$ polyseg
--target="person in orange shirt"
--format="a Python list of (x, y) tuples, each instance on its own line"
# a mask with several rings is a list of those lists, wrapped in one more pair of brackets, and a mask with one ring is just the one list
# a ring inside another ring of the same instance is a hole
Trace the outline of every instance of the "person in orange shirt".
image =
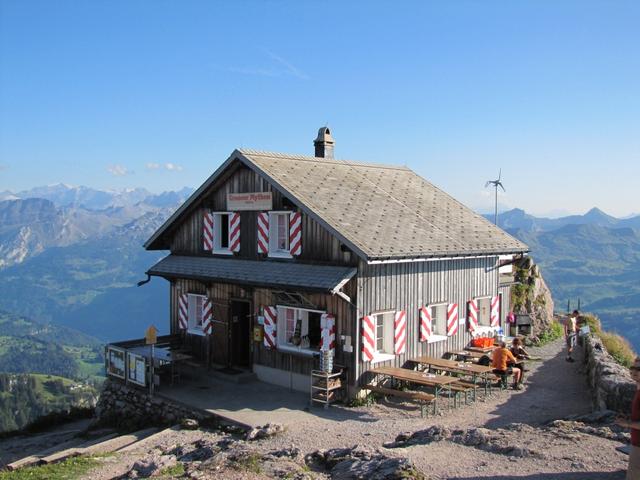
[(511, 352), (506, 348), (506, 344), (504, 341), (499, 343), (500, 346), (493, 351), (492, 358), (492, 362), (493, 372), (499, 375), (509, 375), (513, 374), (514, 380), (513, 388), (516, 390), (520, 390), (522, 388), (520, 383), (521, 373), (520, 368), (514, 366), (517, 362), (517, 360)]

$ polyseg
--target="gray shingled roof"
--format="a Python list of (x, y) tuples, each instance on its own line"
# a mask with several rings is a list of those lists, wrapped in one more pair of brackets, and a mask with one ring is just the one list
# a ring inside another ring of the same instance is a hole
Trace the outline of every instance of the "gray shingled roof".
[(401, 259), (519, 253), (528, 251), (528, 247), (468, 208), (406, 167), (329, 159), (242, 149), (234, 151), (224, 164), (185, 202), (145, 244), (145, 248), (156, 249), (167, 248), (167, 242), (162, 240), (163, 234), (196, 203), (232, 162), (238, 160), (260, 173), (271, 183), (365, 260)]
[(183, 256), (171, 254), (160, 261), (148, 270), (146, 274), (168, 278), (183, 278), (208, 281), (219, 281), (244, 285), (267, 286), (283, 288), (294, 287), (298, 289), (314, 291), (330, 291), (356, 274), (356, 269), (352, 267), (344, 267), (304, 264), (289, 262), (274, 262), (256, 261), (231, 258), (202, 257), (194, 256)]
[(287, 155), (243, 149), (238, 151), (243, 157), (283, 190), (288, 192), (323, 223), (338, 234), (368, 259), (427, 257), (526, 252), (528, 247), (407, 168), (399, 166), (389, 166), (311, 157)]

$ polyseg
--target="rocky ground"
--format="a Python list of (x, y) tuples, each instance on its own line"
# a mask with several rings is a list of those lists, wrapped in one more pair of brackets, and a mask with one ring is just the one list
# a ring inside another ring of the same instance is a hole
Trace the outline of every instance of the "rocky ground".
[(134, 450), (114, 454), (100, 459), (101, 465), (87, 475), (85, 479), (138, 478), (146, 477), (244, 479), (283, 478), (291, 479), (340, 478), (384, 479), (415, 478), (445, 479), (506, 478), (575, 480), (623, 479), (628, 457), (615, 449), (628, 442), (629, 434), (612, 423), (613, 414), (591, 414), (590, 394), (587, 388), (581, 361), (570, 363), (564, 361), (562, 341), (531, 350), (541, 361), (530, 362), (525, 389), (521, 391), (500, 391), (483, 401), (430, 418), (421, 418), (419, 410), (415, 405), (392, 401), (354, 408), (334, 407), (327, 412), (319, 410), (305, 420), (283, 428), (275, 425), (248, 433), (237, 430), (173, 429), (143, 443)]

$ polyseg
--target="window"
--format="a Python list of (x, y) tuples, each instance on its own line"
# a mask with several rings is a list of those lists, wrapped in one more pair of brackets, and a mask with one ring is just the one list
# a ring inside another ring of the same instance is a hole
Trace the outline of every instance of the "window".
[(188, 331), (198, 333), (202, 333), (203, 311), (203, 307), (205, 296), (200, 295), (188, 294)]
[(491, 298), (489, 297), (478, 298), (478, 305), (479, 311), (478, 320), (478, 324), (482, 326), (490, 326), (490, 310)]
[(394, 355), (394, 312), (385, 312), (373, 315), (375, 322), (375, 346), (376, 354), (387, 354)]
[(432, 330), (434, 335), (447, 336), (447, 304), (439, 304), (431, 306), (432, 326)]
[(270, 212), (269, 225), (269, 255), (272, 256), (291, 257), (290, 253), (289, 232), (290, 212)]
[(224, 254), (231, 254), (230, 245), (230, 233), (229, 226), (231, 213), (225, 212), (214, 213), (214, 238), (213, 253)]
[(319, 350), (321, 339), (321, 315), (326, 312), (290, 307), (278, 306), (277, 327), (277, 338), (278, 348), (282, 347), (306, 351)]

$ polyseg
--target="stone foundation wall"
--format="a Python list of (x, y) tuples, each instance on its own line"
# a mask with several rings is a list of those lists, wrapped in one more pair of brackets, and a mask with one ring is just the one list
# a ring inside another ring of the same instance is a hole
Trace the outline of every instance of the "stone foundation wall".
[(142, 428), (146, 426), (172, 425), (186, 418), (194, 419), (200, 422), (213, 417), (201, 411), (184, 406), (155, 395), (152, 398), (146, 390), (127, 385), (116, 380), (106, 379), (96, 409), (96, 416), (99, 423), (112, 425), (129, 429)]
[(594, 410), (600, 410), (607, 409), (626, 414), (630, 414), (631, 403), (636, 390), (636, 383), (632, 380), (628, 369), (616, 363), (606, 350), (600, 339), (596, 336), (584, 337), (585, 359), (587, 379), (592, 392), (592, 399)]

